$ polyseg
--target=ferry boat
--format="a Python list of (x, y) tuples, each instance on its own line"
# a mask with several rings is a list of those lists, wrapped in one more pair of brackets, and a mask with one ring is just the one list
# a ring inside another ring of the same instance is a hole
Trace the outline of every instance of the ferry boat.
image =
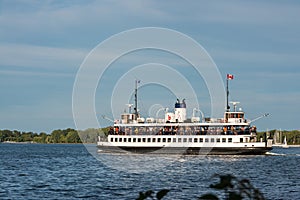
[(177, 100), (174, 107), (174, 112), (165, 112), (165, 119), (144, 118), (139, 115), (137, 107), (137, 81), (135, 89), (135, 105), (134, 112), (123, 113), (120, 120), (116, 120), (114, 124), (110, 129), (107, 137), (98, 137), (97, 145), (99, 149), (98, 152), (105, 153), (137, 153), (160, 154), (205, 155), (209, 154), (218, 155), (226, 155), (231, 154), (238, 155), (253, 154), (251, 155), (264, 154), (272, 149), (272, 140), (266, 137), (256, 140), (256, 127), (251, 124), (252, 121), (246, 119), (244, 112), (236, 107), (239, 102), (230, 102), (234, 105), (231, 110), (228, 101), (228, 75), (227, 77), (227, 107), (225, 110), (223, 118), (219, 119), (204, 118), (196, 117), (187, 118), (186, 112), (187, 106), (185, 100)]

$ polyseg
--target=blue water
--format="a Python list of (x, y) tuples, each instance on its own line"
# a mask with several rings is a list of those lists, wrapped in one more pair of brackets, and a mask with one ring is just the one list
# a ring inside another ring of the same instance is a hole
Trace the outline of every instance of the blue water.
[(171, 189), (165, 199), (194, 199), (210, 191), (209, 185), (218, 179), (211, 179), (215, 173), (222, 174), (231, 174), (239, 178), (248, 178), (255, 187), (259, 188), (267, 199), (300, 199), (300, 148), (274, 148), (271, 155), (263, 156), (179, 156), (119, 155), (99, 154), (94, 144), (86, 146), (70, 144), (58, 145), (26, 144), (0, 144), (0, 199), (127, 199), (136, 199), (140, 191), (152, 190), (157, 191), (161, 189)]

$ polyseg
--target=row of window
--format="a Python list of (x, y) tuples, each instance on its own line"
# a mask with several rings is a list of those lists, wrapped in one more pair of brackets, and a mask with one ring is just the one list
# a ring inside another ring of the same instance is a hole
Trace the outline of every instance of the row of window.
[[(212, 143), (216, 142), (218, 143), (222, 142), (223, 143), (229, 142), (230, 143), (232, 142), (232, 138), (129, 138), (115, 137), (111, 137), (110, 140), (110, 142), (140, 142), (147, 143), (145, 142), (152, 143), (158, 142), (159, 144), (160, 142), (165, 143), (169, 143), (173, 142), (174, 143), (178, 142), (179, 143), (183, 142), (186, 143), (186, 142), (193, 143), (191, 142), (198, 143), (203, 143), (203, 142), (207, 143), (211, 142)], [(241, 139), (243, 139), (242, 137)], [(242, 140), (241, 142), (243, 142)]]

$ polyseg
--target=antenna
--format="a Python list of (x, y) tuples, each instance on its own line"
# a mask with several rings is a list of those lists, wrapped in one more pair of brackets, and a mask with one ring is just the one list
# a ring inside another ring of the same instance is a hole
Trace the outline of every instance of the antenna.
[(236, 108), (237, 104), (241, 103), (236, 101), (232, 101), (229, 103), (233, 104), (234, 108), (234, 112), (236, 112)]
[(133, 105), (134, 104), (126, 104), (128, 107), (128, 111), (131, 115), (131, 109)]
[(268, 113), (266, 113), (252, 120), (250, 120), (250, 124), (251, 123), (258, 120), (259, 119), (264, 118), (262, 117), (267, 117), (271, 114)]
[(199, 112), (201, 115), (201, 121), (203, 121), (204, 117), (204, 116), (203, 112), (199, 109), (197, 108), (193, 108), (193, 115), (191, 116), (195, 117), (195, 112)]
[(104, 115), (102, 115), (102, 118), (112, 122), (114, 123), (114, 120), (111, 119)]

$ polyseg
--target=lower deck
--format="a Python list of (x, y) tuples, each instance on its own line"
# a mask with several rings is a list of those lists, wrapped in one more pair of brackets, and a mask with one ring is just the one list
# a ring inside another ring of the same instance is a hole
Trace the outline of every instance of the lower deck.
[(196, 155), (201, 154), (262, 154), (272, 149), (271, 141), (262, 141), (256, 142), (256, 139), (250, 135), (207, 135), (203, 136), (197, 135), (149, 135), (110, 135), (107, 139), (100, 138), (97, 144), (101, 152), (109, 152), (126, 153), (126, 152), (141, 153), (174, 154), (192, 154)]

